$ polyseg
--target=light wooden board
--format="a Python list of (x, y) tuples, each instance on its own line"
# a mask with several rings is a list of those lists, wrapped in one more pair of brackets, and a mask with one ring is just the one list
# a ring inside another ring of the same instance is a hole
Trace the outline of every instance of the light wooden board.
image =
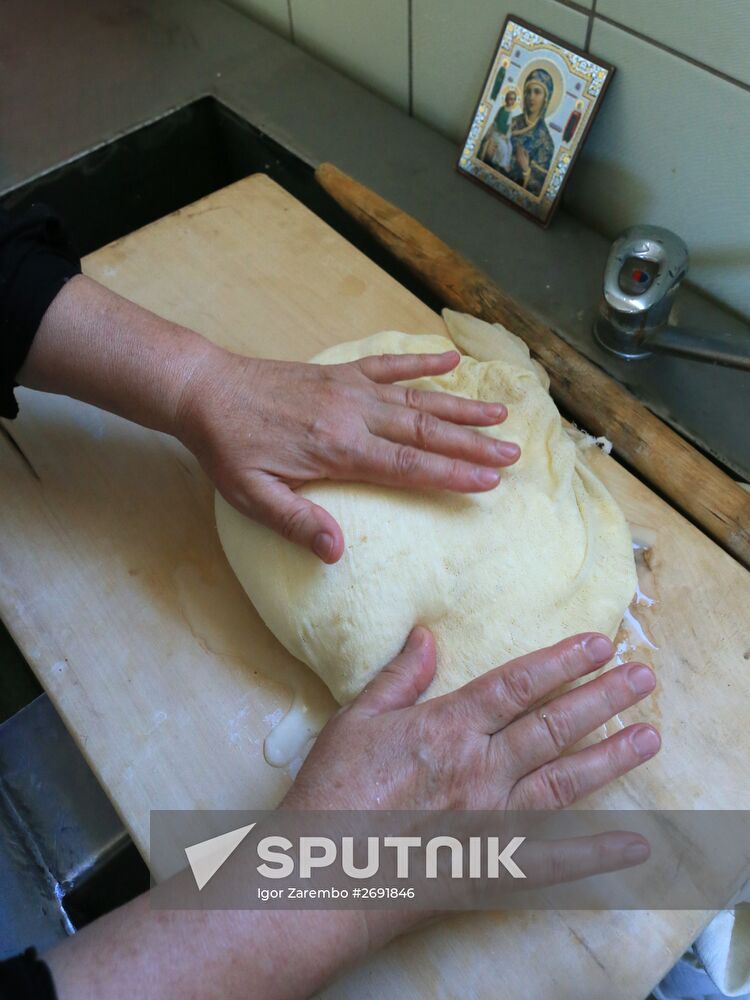
[[(214, 529), (211, 487), (190, 455), (172, 440), (71, 400), (20, 391), (21, 416), (5, 426), (28, 461), (6, 440), (0, 442), (0, 485), (5, 524), (0, 541), (0, 612), (146, 855), (150, 808), (248, 808), (274, 805), (289, 783), (289, 775), (264, 763), (261, 746), (274, 718), (290, 701), (284, 680), (305, 669), (290, 658), (262, 625), (224, 560)], [(103, 249), (85, 260), (85, 272), (134, 300), (237, 351), (268, 357), (304, 360), (325, 346), (393, 327), (411, 332), (442, 332), (442, 320), (267, 178), (256, 174)], [(624, 721), (644, 716), (659, 724), (665, 745), (661, 754), (594, 803), (621, 807), (750, 808), (746, 715), (750, 697), (750, 575), (610, 458), (597, 452), (591, 460), (620, 502), (635, 530), (653, 541), (644, 587), (656, 604), (638, 613), (656, 648), (650, 656), (661, 682), (654, 698)], [(708, 919), (706, 913), (631, 913), (462, 915), (397, 942), (329, 990), (340, 997), (643, 997)]]

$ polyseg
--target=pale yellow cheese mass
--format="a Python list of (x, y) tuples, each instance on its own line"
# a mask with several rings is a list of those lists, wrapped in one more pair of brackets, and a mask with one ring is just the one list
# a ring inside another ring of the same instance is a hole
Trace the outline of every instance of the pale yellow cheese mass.
[[(439, 670), (427, 696), (451, 690), (500, 663), (583, 630), (598, 630), (613, 636), (636, 589), (636, 575), (628, 526), (618, 505), (585, 463), (549, 395), (547, 374), (531, 359), (524, 342), (502, 328), (446, 310), (446, 326), (459, 345), (490, 361), (464, 355), (456, 371), (414, 381), (413, 386), (507, 404), (507, 422), (485, 432), (519, 443), (523, 453), (517, 464), (503, 471), (500, 485), (490, 492), (470, 495), (397, 489), (363, 484), (320, 482), (301, 488), (302, 493), (327, 509), (340, 523), (347, 543), (343, 557), (333, 567), (240, 514), (216, 494), (216, 519), (221, 541), (232, 568), (264, 621), (285, 647), (319, 674), (340, 704), (351, 700), (400, 649), (414, 624), (428, 625), (436, 637)], [(381, 353), (438, 352), (455, 347), (447, 337), (413, 335), (391, 331), (330, 348), (311, 360), (325, 365)]]

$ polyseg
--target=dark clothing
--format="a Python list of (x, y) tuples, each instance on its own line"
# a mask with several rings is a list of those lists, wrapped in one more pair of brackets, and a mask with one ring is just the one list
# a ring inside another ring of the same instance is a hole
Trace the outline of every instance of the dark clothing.
[(81, 270), (79, 257), (73, 249), (60, 219), (46, 206), (35, 204), (26, 212), (12, 213), (0, 208), (0, 417), (13, 418), (19, 411), (13, 394), (16, 374), (23, 364), (44, 313), (64, 284)]
[[(0, 416), (10, 418), (17, 414), (18, 408), (13, 394), (16, 373), (22, 365), (44, 314), (64, 283), (80, 272), (80, 260), (71, 247), (61, 222), (50, 210), (41, 205), (34, 205), (28, 212), (12, 214), (0, 208)], [(22, 954), (0, 962), (0, 1000), (56, 1000), (56, 994), (49, 968), (37, 956), (34, 948), (29, 948)]]
[(37, 957), (35, 949), (29, 948), (24, 954), (0, 962), (0, 1000), (56, 1000), (57, 996), (48, 966)]

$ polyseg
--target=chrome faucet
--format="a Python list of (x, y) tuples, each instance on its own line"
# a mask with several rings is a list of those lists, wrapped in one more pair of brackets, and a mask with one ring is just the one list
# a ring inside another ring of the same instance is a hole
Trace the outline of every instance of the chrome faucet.
[(672, 353), (717, 364), (750, 370), (750, 334), (707, 331), (669, 324), (669, 317), (677, 291), (688, 270), (688, 251), (684, 242), (670, 230), (654, 226), (634, 226), (624, 231), (612, 245), (604, 273), (603, 296), (594, 325), (595, 338), (608, 351), (628, 360), (642, 359), (655, 351)]

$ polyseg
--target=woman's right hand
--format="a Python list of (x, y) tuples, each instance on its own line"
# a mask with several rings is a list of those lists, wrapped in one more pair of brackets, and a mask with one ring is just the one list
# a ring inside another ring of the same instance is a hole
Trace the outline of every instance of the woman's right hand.
[(452, 693), (415, 704), (430, 683), (436, 670), (435, 640), (425, 627), (414, 628), (402, 652), (388, 664), (354, 701), (340, 710), (322, 731), (282, 804), (289, 809), (343, 809), (539, 810), (566, 807), (638, 766), (658, 751), (661, 739), (650, 724), (631, 725), (593, 746), (562, 756), (565, 752), (618, 713), (636, 704), (655, 689), (654, 671), (642, 663), (626, 663), (549, 700), (561, 687), (605, 666), (615, 652), (610, 639), (598, 633), (581, 634), (488, 671)]
[[(584, 633), (494, 668), (451, 693), (415, 704), (432, 680), (436, 666), (435, 642), (429, 630), (414, 628), (403, 650), (352, 703), (338, 711), (321, 733), (281, 806), (289, 809), (388, 810), (544, 810), (565, 808), (652, 758), (660, 749), (660, 737), (652, 725), (634, 724), (599, 742), (570, 754), (565, 752), (614, 716), (645, 698), (656, 687), (653, 671), (642, 663), (624, 663), (560, 695), (560, 688), (603, 667), (615, 653), (610, 639), (598, 633)], [(390, 912), (385, 922), (374, 912), (368, 913), (369, 933), (374, 940), (390, 937), (415, 923), (414, 911)], [(623, 857), (607, 857), (609, 871), (635, 863), (624, 854), (632, 842), (623, 837), (615, 847)]]

